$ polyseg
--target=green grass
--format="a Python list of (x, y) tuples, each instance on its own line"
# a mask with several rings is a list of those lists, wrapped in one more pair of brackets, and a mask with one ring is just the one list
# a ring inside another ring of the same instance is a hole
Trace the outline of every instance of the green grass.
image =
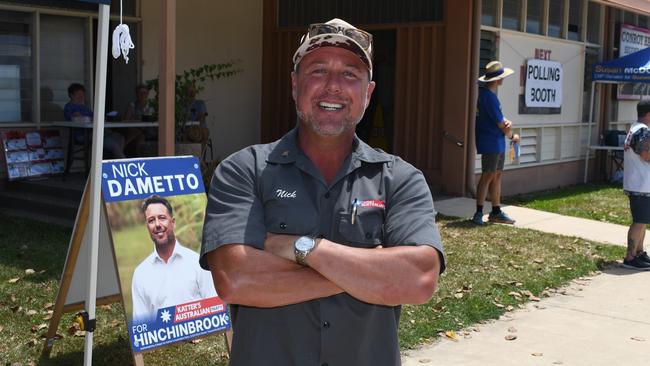
[(600, 183), (580, 185), (549, 191), (510, 197), (504, 200), (506, 204), (514, 205), (571, 216), (601, 221), (628, 226), (631, 224), (631, 216), (629, 210), (629, 202), (620, 185)]
[(483, 320), (499, 318), (511, 306), (515, 308), (528, 300), (528, 296), (514, 297), (510, 292), (530, 291), (534, 296), (541, 297), (543, 291), (567, 284), (570, 280), (593, 273), (606, 264), (622, 257), (625, 248), (590, 242), (580, 239), (556, 235), (502, 225), (488, 225), (484, 227), (476, 227), (468, 220), (439, 218), (439, 224), (447, 256), (447, 268), (439, 280), (439, 290), (428, 304), (417, 306), (404, 306), (400, 328), (401, 346), (406, 349), (436, 338), (440, 332), (461, 329)]
[[(572, 279), (589, 274), (608, 262), (623, 256), (624, 248), (602, 245), (582, 240), (500, 225), (473, 226), (466, 220), (442, 218), (439, 222), (447, 254), (448, 266), (440, 281), (439, 290), (429, 303), (419, 306), (403, 306), (399, 338), (404, 349), (438, 337), (440, 331), (456, 330), (480, 321), (497, 318), (506, 311), (507, 306), (515, 306), (527, 300), (514, 298), (509, 292), (527, 290), (538, 297), (546, 289), (563, 285)], [(64, 313), (59, 330), (64, 339), (56, 341), (49, 359), (39, 359), (44, 340), (38, 337), (46, 330), (31, 332), (32, 326), (47, 322), (45, 303), (54, 302), (69, 242), (70, 230), (27, 220), (10, 218), (0, 214), (0, 286), (0, 352), (1, 364), (17, 362), (28, 364), (34, 362), (44, 365), (83, 365), (83, 338), (68, 335), (67, 328), (71, 325), (73, 313)], [(98, 307), (97, 315), (98, 327), (95, 333), (94, 365), (125, 365), (132, 362), (122, 304)], [(223, 339), (221, 335), (204, 338), (200, 343), (184, 343), (145, 354), (145, 364), (160, 365), (224, 365), (226, 361)], [(28, 316), (26, 310), (38, 310), (36, 315)], [(11, 278), (21, 278), (16, 284), (7, 283)], [(34, 269), (36, 274), (26, 275), (25, 269)], [(33, 346), (27, 345), (33, 338), (38, 342)], [(14, 311), (20, 305), (22, 310)]]

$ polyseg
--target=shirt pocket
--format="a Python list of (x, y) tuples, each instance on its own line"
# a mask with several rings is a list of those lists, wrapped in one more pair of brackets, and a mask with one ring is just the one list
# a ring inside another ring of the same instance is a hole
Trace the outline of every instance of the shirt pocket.
[(348, 213), (341, 214), (339, 220), (338, 233), (341, 237), (341, 244), (357, 247), (366, 248), (371, 248), (383, 244), (383, 239), (384, 219), (381, 211), (374, 210), (361, 210), (356, 215), (354, 225), (351, 221), (351, 215)]
[(313, 235), (316, 230), (318, 222), (318, 217), (310, 202), (306, 201), (290, 200), (272, 200), (267, 202), (264, 206), (265, 224), (268, 232), (276, 234), (297, 235)]

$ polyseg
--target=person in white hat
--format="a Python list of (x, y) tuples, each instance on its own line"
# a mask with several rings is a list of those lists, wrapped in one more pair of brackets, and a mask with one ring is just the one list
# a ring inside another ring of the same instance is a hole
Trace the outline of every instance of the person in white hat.
[(310, 26), (293, 58), (292, 91), (298, 118), (297, 126), (278, 141), (241, 150), (219, 164), (211, 182), (204, 228), (201, 264), (212, 271), (218, 294), (231, 305), (233, 324), (231, 366), (288, 365), (325, 365), (400, 366), (398, 335), (400, 304), (427, 302), (435, 290), (439, 274), (444, 270), (444, 256), (431, 195), (422, 173), (400, 158), (372, 148), (356, 136), (355, 129), (368, 105), (375, 84), (372, 80), (372, 36), (338, 18)]
[(486, 65), (486, 73), (478, 79), (480, 84), (476, 115), (475, 132), (475, 137), (477, 153), (481, 155), (482, 173), (478, 183), (476, 195), (476, 211), (472, 219), (473, 223), (477, 225), (483, 225), (483, 206), (489, 190), (492, 207), (492, 210), (488, 216), (488, 221), (499, 223), (514, 224), (514, 220), (501, 210), (500, 206), (501, 192), (501, 180), (505, 157), (505, 138), (518, 142), (520, 136), (512, 131), (512, 122), (503, 116), (500, 103), (496, 95), (498, 87), (502, 85), (504, 79), (514, 73), (512, 69), (506, 68), (498, 61), (492, 61)]

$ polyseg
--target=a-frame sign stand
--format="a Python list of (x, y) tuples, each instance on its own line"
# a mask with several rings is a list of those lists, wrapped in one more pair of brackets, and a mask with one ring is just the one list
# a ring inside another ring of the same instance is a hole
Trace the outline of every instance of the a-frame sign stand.
[[(77, 215), (62, 276), (60, 285), (46, 337), (45, 344), (42, 352), (42, 356), (49, 356), (54, 343), (57, 338), (57, 330), (64, 313), (83, 310), (85, 306), (86, 289), (88, 285), (89, 274), (88, 262), (90, 239), (89, 225), (90, 195), (90, 179), (88, 179)], [(99, 247), (99, 259), (97, 269), (97, 305), (103, 305), (122, 301), (119, 280), (110, 232), (108, 228), (107, 217), (103, 203), (100, 208)], [(134, 354), (134, 365), (144, 365), (141, 354)]]

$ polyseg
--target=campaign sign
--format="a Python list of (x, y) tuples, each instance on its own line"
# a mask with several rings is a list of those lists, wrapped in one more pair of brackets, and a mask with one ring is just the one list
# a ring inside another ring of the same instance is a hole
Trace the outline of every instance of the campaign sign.
[(227, 306), (217, 295), (210, 272), (200, 268), (198, 251), (200, 246), (207, 199), (202, 181), (199, 161), (194, 157), (168, 157), (163, 158), (129, 159), (104, 161), (102, 165), (102, 191), (112, 238), (132, 349), (137, 353), (173, 343), (226, 330), (231, 327)]
[[(620, 28), (619, 57), (623, 57), (644, 49), (650, 46), (650, 30), (643, 28), (627, 24), (621, 24)], [(618, 89), (617, 98), (623, 100), (638, 100), (643, 97), (647, 98), (650, 93), (650, 86), (646, 83), (623, 83), (618, 85)], [(634, 79), (630, 79), (642, 81), (647, 76), (642, 71), (640, 75), (633, 75)]]
[(619, 57), (623, 57), (650, 46), (650, 30), (626, 24), (622, 24), (620, 30), (620, 34)]

